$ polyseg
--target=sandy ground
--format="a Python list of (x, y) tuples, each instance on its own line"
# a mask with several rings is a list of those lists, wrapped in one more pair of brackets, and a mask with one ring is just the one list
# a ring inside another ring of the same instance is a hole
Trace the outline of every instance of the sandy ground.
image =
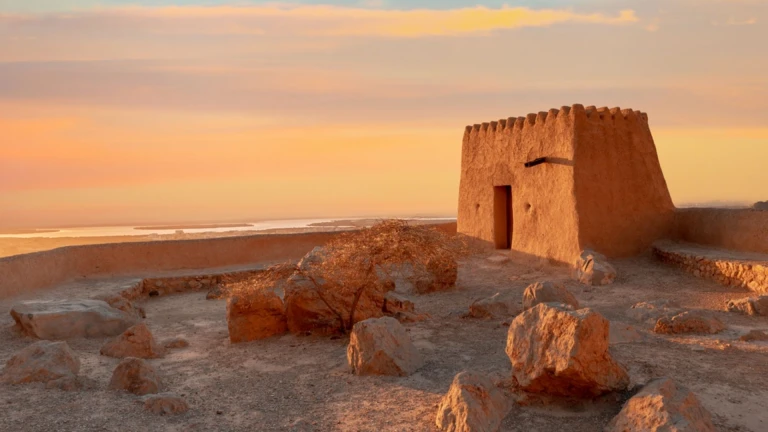
[[(529, 283), (547, 279), (564, 280), (583, 306), (596, 309), (610, 320), (638, 325), (644, 338), (639, 341), (611, 346), (612, 354), (629, 369), (633, 383), (643, 383), (655, 377), (669, 376), (693, 390), (714, 417), (715, 425), (722, 431), (768, 431), (768, 343), (740, 343), (737, 337), (751, 329), (768, 329), (768, 317), (749, 317), (716, 311), (730, 329), (716, 336), (657, 336), (627, 318), (624, 311), (636, 302), (663, 298), (676, 300), (686, 307), (720, 311), (727, 299), (746, 297), (750, 293), (727, 288), (662, 265), (649, 256), (616, 261), (619, 277), (614, 285), (586, 290), (569, 279), (564, 269), (544, 267), (534, 268), (515, 263), (495, 264), (480, 256), (461, 263), (458, 287), (449, 292), (414, 297), (418, 311), (430, 313), (434, 319), (406, 327), (427, 362), (416, 374), (404, 378), (351, 376), (346, 363), (346, 338), (289, 335), (235, 346), (228, 342), (224, 301), (205, 301), (205, 293), (192, 293), (149, 299), (145, 304), (148, 324), (159, 339), (181, 336), (188, 339), (191, 347), (173, 351), (163, 359), (150, 360), (164, 379), (167, 389), (184, 396), (191, 408), (187, 414), (163, 418), (145, 412), (134, 396), (105, 389), (118, 360), (97, 355), (105, 339), (71, 341), (71, 346), (82, 358), (81, 374), (91, 380), (90, 389), (74, 392), (43, 389), (41, 385), (0, 386), (0, 431), (352, 431), (433, 431), (436, 406), (457, 372), (467, 369), (488, 373), (499, 381), (510, 376), (510, 364), (504, 352), (507, 329), (499, 320), (477, 320), (462, 318), (472, 300), (507, 290), (520, 294)], [(561, 406), (515, 407), (505, 419), (501, 431), (546, 431), (597, 432), (620, 410), (621, 400), (629, 395), (616, 395), (597, 401)], [(18, 335), (7, 312), (18, 298), (0, 301), (0, 362), (4, 363), (14, 352), (35, 341)], [(82, 284), (39, 293), (37, 297), (52, 298), (83, 295), (96, 287)], [(119, 280), (99, 289), (115, 289), (131, 280)]]

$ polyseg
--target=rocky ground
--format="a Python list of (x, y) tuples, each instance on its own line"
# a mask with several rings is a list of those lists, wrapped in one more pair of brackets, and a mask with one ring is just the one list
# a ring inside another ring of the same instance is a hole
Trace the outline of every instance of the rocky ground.
[[(610, 353), (629, 370), (633, 384), (643, 384), (653, 378), (668, 376), (695, 392), (704, 407), (712, 413), (715, 426), (722, 431), (768, 431), (768, 342), (741, 342), (738, 337), (754, 329), (768, 330), (768, 318), (725, 312), (726, 301), (751, 296), (749, 291), (721, 286), (658, 263), (651, 255), (612, 262), (619, 273), (614, 285), (590, 288), (571, 280), (566, 269), (495, 262), (482, 255), (461, 263), (458, 285), (453, 291), (413, 297), (418, 312), (430, 314), (433, 319), (405, 326), (426, 362), (416, 373), (407, 377), (360, 377), (349, 374), (346, 358), (347, 338), (288, 335), (267, 340), (234, 345), (229, 343), (224, 300), (206, 300), (204, 292), (155, 297), (144, 302), (147, 324), (158, 339), (185, 337), (191, 346), (171, 351), (165, 358), (149, 360), (161, 376), (167, 389), (184, 397), (191, 409), (185, 414), (161, 417), (145, 410), (134, 395), (107, 390), (110, 377), (119, 360), (99, 355), (99, 349), (107, 339), (71, 340), (69, 344), (81, 360), (80, 375), (86, 377), (86, 388), (78, 391), (46, 390), (43, 385), (0, 385), (0, 430), (51, 431), (135, 431), (158, 430), (181, 431), (433, 431), (438, 404), (457, 373), (466, 369), (486, 374), (498, 381), (511, 376), (511, 364), (504, 351), (507, 331), (502, 319), (475, 319), (463, 317), (473, 301), (499, 292), (520, 295), (533, 282), (548, 280), (563, 281), (583, 307), (593, 308), (610, 320), (614, 329), (631, 329), (614, 335)], [(513, 408), (502, 423), (501, 431), (599, 431), (618, 413), (628, 394), (618, 394), (591, 401), (570, 401)], [(633, 321), (626, 312), (634, 303), (661, 299), (676, 300), (683, 308), (711, 310), (728, 328), (717, 335), (656, 335), (650, 325)], [(0, 365), (35, 340), (19, 335), (8, 312), (17, 299), (0, 300)], [(63, 298), (81, 295), (87, 287), (80, 285), (36, 294), (42, 298)]]

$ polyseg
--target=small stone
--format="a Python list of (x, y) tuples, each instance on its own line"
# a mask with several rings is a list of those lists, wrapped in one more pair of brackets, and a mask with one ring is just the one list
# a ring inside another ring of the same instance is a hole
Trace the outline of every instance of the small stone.
[(456, 375), (447, 393), (442, 399), (439, 405), (436, 417), (436, 425), (439, 431), (462, 432), (497, 431), (508, 410), (508, 405), (502, 391), (498, 389), (488, 377), (472, 372), (465, 371)]
[(766, 332), (758, 330), (752, 330), (748, 333), (741, 336), (738, 340), (748, 342), (759, 341), (768, 341), (768, 335)]
[(561, 303), (569, 305), (574, 309), (579, 309), (579, 303), (575, 297), (567, 290), (563, 284), (552, 282), (537, 282), (527, 287), (523, 295), (523, 308), (527, 310), (541, 303)]
[(735, 312), (748, 315), (761, 316), (768, 316), (768, 296), (761, 296), (757, 297), (744, 298), (736, 300), (731, 300), (726, 303), (726, 309), (731, 312)]
[(666, 377), (649, 383), (639, 392), (627, 401), (621, 411), (609, 424), (605, 429), (606, 432), (636, 432), (659, 431), (702, 432), (716, 432), (710, 413), (703, 408), (695, 394), (676, 384)]
[(171, 338), (162, 342), (162, 346), (167, 349), (177, 349), (189, 347), (189, 343), (186, 339), (179, 337), (175, 338)]
[(392, 291), (386, 293), (384, 297), (384, 311), (391, 314), (394, 314), (401, 311), (408, 312), (415, 312), (415, 306), (413, 302), (405, 296), (399, 293)]
[(142, 395), (158, 393), (162, 387), (162, 383), (154, 368), (143, 359), (133, 358), (126, 358), (120, 362), (114, 371), (108, 387), (114, 390), (124, 390), (138, 395)]
[(503, 293), (499, 293), (487, 298), (477, 300), (470, 305), (469, 310), (469, 316), (476, 318), (506, 318), (515, 316), (520, 313), (522, 309), (519, 303), (519, 297), (508, 291)]
[(80, 368), (80, 362), (67, 343), (63, 341), (57, 342), (39, 341), (21, 350), (12, 356), (7, 362), (0, 378), (0, 382), (11, 384), (20, 384), (36, 382), (49, 383), (52, 387), (64, 389), (75, 381)]
[(347, 350), (348, 363), (353, 373), (357, 375), (374, 375), (407, 376), (416, 371), (422, 364), (422, 358), (407, 333), (405, 328), (394, 318), (385, 317), (365, 320), (354, 325)]
[(725, 326), (719, 319), (703, 311), (686, 311), (674, 316), (670, 318), (661, 318), (656, 322), (653, 332), (663, 334), (685, 334), (689, 333), (710, 334), (715, 334), (724, 330)]
[(574, 278), (586, 285), (594, 286), (610, 284), (614, 282), (616, 275), (616, 271), (609, 263), (606, 257), (603, 255), (588, 249), (584, 249), (576, 260), (574, 268)]
[(188, 411), (189, 407), (187, 403), (182, 398), (175, 394), (171, 393), (161, 393), (157, 394), (151, 394), (143, 396), (140, 400), (148, 411), (158, 415), (174, 415), (183, 413)]
[(119, 358), (134, 357), (147, 359), (164, 357), (164, 351), (162, 347), (158, 345), (153, 335), (145, 323), (140, 323), (126, 330), (123, 334), (108, 342), (101, 348), (100, 353), (108, 357)]

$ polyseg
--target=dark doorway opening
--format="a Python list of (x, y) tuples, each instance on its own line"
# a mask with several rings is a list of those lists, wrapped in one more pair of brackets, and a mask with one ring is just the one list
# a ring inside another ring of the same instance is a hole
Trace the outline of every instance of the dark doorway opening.
[(511, 186), (508, 185), (504, 186), (494, 186), (494, 231), (495, 245), (496, 249), (511, 249), (512, 241), (512, 231), (513, 227), (512, 212), (512, 199)]

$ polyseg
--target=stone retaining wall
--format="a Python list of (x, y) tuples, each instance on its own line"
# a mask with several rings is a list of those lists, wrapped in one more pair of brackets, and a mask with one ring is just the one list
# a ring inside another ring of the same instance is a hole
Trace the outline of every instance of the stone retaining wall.
[(724, 285), (742, 287), (760, 293), (768, 293), (768, 259), (764, 261), (743, 257), (723, 251), (705, 250), (694, 245), (689, 246), (665, 242), (654, 244), (653, 249), (654, 255), (662, 261), (679, 267), (695, 276), (715, 281)]

